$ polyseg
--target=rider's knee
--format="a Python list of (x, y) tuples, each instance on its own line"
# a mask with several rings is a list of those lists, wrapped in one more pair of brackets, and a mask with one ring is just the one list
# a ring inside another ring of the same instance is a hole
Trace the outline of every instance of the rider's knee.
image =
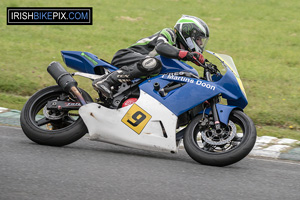
[(143, 72), (147, 73), (147, 75), (150, 75), (157, 74), (161, 71), (162, 65), (160, 61), (160, 60), (157, 59), (152, 57), (147, 57), (149, 58), (146, 58), (140, 61), (137, 65), (138, 68)]

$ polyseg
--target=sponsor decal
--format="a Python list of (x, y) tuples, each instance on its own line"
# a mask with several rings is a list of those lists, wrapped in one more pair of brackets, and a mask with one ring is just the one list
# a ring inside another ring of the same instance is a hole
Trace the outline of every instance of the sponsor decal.
[(211, 90), (215, 90), (215, 86), (212, 85), (208, 82), (204, 82), (203, 80), (195, 79), (190, 78), (182, 76), (178, 76), (171, 74), (165, 74), (161, 77), (169, 80), (173, 80), (183, 82), (195, 84)]
[(81, 104), (82, 103), (76, 102), (65, 102), (65, 106), (68, 106), (66, 107), (71, 106), (79, 106), (80, 108)]
[(7, 7), (7, 25), (92, 25), (92, 7), (68, 7), (70, 8), (64, 7)]
[(133, 130), (138, 134), (140, 134), (151, 118), (152, 116), (142, 109), (142, 108), (135, 104), (132, 105), (132, 106), (124, 116), (121, 121), (126, 125)]

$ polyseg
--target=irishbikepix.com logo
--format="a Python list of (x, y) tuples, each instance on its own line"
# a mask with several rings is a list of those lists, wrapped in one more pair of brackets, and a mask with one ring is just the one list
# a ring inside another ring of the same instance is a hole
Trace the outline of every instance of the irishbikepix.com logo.
[(92, 7), (72, 7), (68, 8), (64, 7), (55, 7), (51, 8), (47, 7), (7, 7), (7, 25), (92, 25)]

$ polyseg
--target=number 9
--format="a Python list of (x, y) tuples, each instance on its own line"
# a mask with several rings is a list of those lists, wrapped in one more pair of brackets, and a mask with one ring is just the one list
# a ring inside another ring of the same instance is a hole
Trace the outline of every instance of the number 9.
[(145, 118), (146, 120), (146, 115), (145, 115), (140, 111), (138, 111), (132, 115), (132, 119), (136, 121), (134, 122), (132, 122), (132, 121), (128, 119), (127, 122), (133, 126), (135, 127), (139, 125)]

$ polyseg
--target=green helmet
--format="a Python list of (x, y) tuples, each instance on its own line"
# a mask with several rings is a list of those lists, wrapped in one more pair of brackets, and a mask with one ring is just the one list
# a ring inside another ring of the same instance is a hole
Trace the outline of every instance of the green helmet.
[(176, 23), (174, 27), (177, 37), (177, 42), (181, 43), (184, 47), (186, 50), (191, 51), (189, 52), (196, 51), (202, 53), (208, 41), (209, 37), (209, 29), (206, 23), (202, 20), (198, 18), (193, 16), (183, 15)]

